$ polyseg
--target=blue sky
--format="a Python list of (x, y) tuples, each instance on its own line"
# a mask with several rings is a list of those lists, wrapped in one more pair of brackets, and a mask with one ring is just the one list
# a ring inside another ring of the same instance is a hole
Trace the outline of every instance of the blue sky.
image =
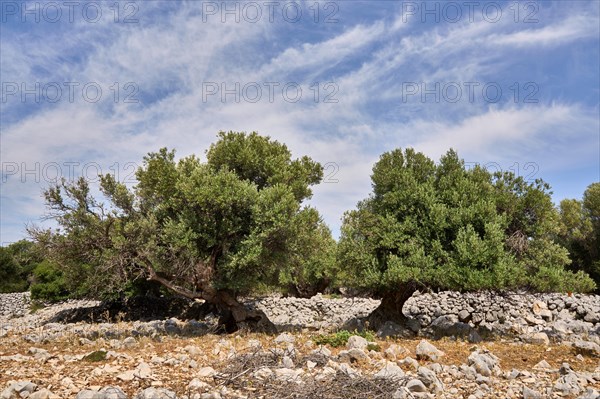
[(587, 185), (600, 180), (600, 1), (477, 1), (471, 2), (425, 1), (241, 1), (149, 1), (107, 2), (0, 1), (1, 163), (0, 241), (4, 244), (26, 237), (26, 224), (41, 224), (45, 210), (41, 192), (57, 177), (73, 178), (81, 174), (93, 181), (98, 172), (112, 173), (134, 185), (130, 175), (146, 153), (164, 146), (176, 149), (178, 157), (194, 153), (201, 156), (220, 130), (257, 131), (287, 144), (295, 156), (309, 155), (326, 166), (325, 182), (315, 188), (311, 203), (319, 209), (337, 237), (342, 214), (369, 194), (371, 167), (383, 151), (411, 146), (436, 160), (452, 146), (466, 162), (483, 164), (494, 170), (511, 170), (529, 179), (542, 178), (551, 184), (557, 204), (562, 198), (580, 198)]

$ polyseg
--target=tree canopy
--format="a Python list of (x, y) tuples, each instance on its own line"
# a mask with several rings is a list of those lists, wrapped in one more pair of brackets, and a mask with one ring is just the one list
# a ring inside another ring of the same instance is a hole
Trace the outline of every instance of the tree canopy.
[[(46, 258), (33, 271), (37, 295), (108, 297), (147, 288), (149, 281), (165, 290), (190, 298), (201, 298), (218, 307), (227, 330), (234, 330), (241, 322), (264, 322), (264, 315), (244, 307), (235, 299), (240, 295), (278, 290), (306, 296), (322, 291), (334, 281), (337, 286), (353, 287), (383, 299), (374, 316), (402, 320), (402, 305), (416, 289), (493, 290), (529, 289), (536, 291), (591, 291), (597, 286), (587, 273), (595, 276), (600, 267), (598, 250), (600, 239), (600, 183), (589, 186), (582, 201), (564, 200), (558, 211), (551, 201), (549, 185), (540, 179), (530, 182), (510, 172), (492, 173), (478, 166), (468, 169), (455, 151), (449, 150), (437, 163), (413, 149), (397, 149), (383, 154), (372, 169), (372, 193), (344, 216), (340, 240), (336, 243), (317, 210), (304, 204), (323, 177), (323, 166), (306, 156), (295, 159), (285, 145), (256, 133), (222, 132), (206, 152), (206, 162), (193, 155), (176, 160), (175, 152), (164, 148), (146, 155), (136, 174), (137, 184), (130, 188), (109, 174), (100, 177), (99, 195), (92, 195), (93, 188), (83, 177), (74, 182), (64, 181), (45, 190), (48, 216), (57, 220), (59, 229), (29, 229)], [(14, 259), (1, 253), (3, 274), (17, 269)]]
[(0, 293), (11, 292), (21, 292), (27, 290), (33, 281), (31, 277), (38, 264), (43, 261), (40, 253), (32, 242), (25, 240), (21, 240), (4, 247), (0, 247)]
[(594, 288), (594, 283), (586, 274), (567, 271), (565, 267), (569, 262), (567, 251), (552, 240), (558, 229), (558, 216), (550, 197), (548, 185), (539, 179), (531, 184), (509, 172), (491, 174), (479, 166), (468, 170), (455, 151), (449, 150), (437, 163), (410, 148), (403, 151), (399, 149), (383, 154), (372, 170), (372, 194), (358, 204), (357, 209), (345, 213), (339, 247), (339, 263), (344, 266), (341, 281), (383, 297), (382, 306), (386, 313), (395, 312), (399, 319), (402, 304), (418, 287), (463, 290), (530, 288), (539, 291), (588, 291)]
[(600, 285), (600, 183), (592, 183), (585, 191), (582, 200), (572, 199), (565, 199), (560, 202), (560, 231), (558, 236), (559, 242), (569, 250), (572, 261), (573, 261), (569, 268), (575, 271), (583, 271), (589, 274), (595, 281), (597, 285)]
[(236, 296), (267, 288), (298, 286), (325, 278), (326, 271), (333, 266), (334, 249), (330, 232), (315, 209), (301, 205), (312, 193), (310, 187), (320, 182), (322, 175), (322, 166), (306, 156), (295, 160), (285, 145), (254, 133), (220, 132), (218, 141), (207, 151), (207, 163), (192, 155), (175, 162), (175, 153), (164, 148), (157, 152), (148, 154), (136, 174), (137, 185), (131, 190), (109, 174), (101, 177), (99, 187), (106, 201), (99, 201), (91, 195), (88, 181), (80, 179), (73, 183), (63, 182), (46, 190), (45, 195), (51, 214), (59, 222), (60, 230), (31, 230), (34, 237), (46, 248), (48, 256), (70, 272), (70, 276), (78, 281), (78, 287), (94, 295), (110, 294), (124, 290), (133, 281), (144, 278), (157, 282), (175, 293), (191, 298), (202, 298), (219, 306), (230, 324), (256, 317), (236, 302)]

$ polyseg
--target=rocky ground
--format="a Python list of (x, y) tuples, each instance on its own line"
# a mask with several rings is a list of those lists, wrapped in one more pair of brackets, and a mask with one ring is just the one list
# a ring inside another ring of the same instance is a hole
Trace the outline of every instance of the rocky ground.
[[(321, 296), (305, 300), (290, 298), (268, 298), (248, 303), (263, 310), (283, 333), (272, 336), (242, 331), (235, 335), (213, 335), (214, 315), (206, 314), (202, 320), (169, 317), (155, 320), (129, 320), (127, 312), (112, 312), (97, 302), (72, 301), (31, 312), (29, 297), (22, 294), (0, 295), (0, 398), (154, 399), (249, 398), (527, 398), (599, 398), (600, 368), (599, 323), (592, 318), (600, 309), (599, 296), (540, 295), (530, 296), (523, 294), (494, 297), (489, 294), (440, 293), (417, 295), (408, 302), (403, 311), (411, 317), (409, 328), (387, 324), (372, 342), (355, 335), (343, 347), (319, 346), (314, 341), (326, 330), (361, 324), (360, 319), (378, 305), (376, 301), (365, 299), (333, 299)], [(80, 321), (95, 312), (94, 322)]]

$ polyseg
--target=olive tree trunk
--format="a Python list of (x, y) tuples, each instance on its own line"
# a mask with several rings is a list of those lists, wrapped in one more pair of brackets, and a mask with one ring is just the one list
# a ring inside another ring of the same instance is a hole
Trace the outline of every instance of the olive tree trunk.
[(203, 299), (208, 303), (214, 305), (219, 313), (219, 329), (223, 332), (231, 333), (243, 328), (253, 331), (271, 333), (277, 332), (275, 326), (262, 311), (255, 309), (250, 309), (238, 301), (234, 293), (228, 290), (216, 289), (209, 286), (202, 287), (197, 291), (193, 291), (178, 286), (168, 279), (149, 269), (148, 272), (148, 279), (158, 282), (174, 293), (190, 299)]
[(385, 324), (388, 320), (400, 325), (405, 325), (407, 318), (402, 312), (403, 305), (413, 294), (416, 290), (415, 284), (404, 284), (399, 286), (394, 291), (385, 291), (380, 293), (381, 301), (380, 305), (368, 316), (366, 320), (369, 324), (369, 328), (374, 330), (378, 329)]

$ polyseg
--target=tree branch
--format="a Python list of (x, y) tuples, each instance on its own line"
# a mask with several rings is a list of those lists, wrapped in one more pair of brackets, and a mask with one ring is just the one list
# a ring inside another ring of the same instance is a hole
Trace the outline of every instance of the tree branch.
[(161, 284), (170, 290), (180, 295), (190, 299), (194, 299), (203, 298), (202, 292), (192, 291), (182, 287), (177, 286), (167, 279), (157, 275), (157, 274), (152, 267), (147, 267), (148, 275), (149, 273), (148, 280), (155, 281)]

